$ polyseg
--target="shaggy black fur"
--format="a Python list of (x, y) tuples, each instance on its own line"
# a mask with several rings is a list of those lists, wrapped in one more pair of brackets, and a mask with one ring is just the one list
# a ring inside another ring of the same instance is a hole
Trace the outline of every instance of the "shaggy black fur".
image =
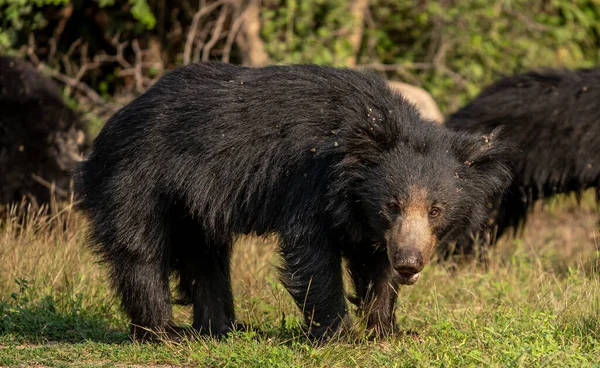
[[(560, 193), (575, 193), (579, 196), (585, 190), (591, 187), (600, 188), (600, 68), (571, 70), (557, 69), (541, 69), (500, 79), (486, 88), (471, 102), (450, 116), (445, 125), (454, 130), (485, 134), (501, 126), (507, 137), (518, 149), (512, 158), (511, 168), (515, 179), (503, 199), (495, 202), (490, 215), (490, 226), (479, 235), (481, 248), (491, 245), (508, 229), (513, 229), (513, 235), (522, 230), (535, 201)], [(475, 249), (473, 240), (468, 240), (458, 245), (460, 251), (470, 255)]]
[(75, 163), (81, 159), (81, 154), (86, 148), (83, 126), (77, 114), (66, 106), (57, 87), (51, 80), (40, 73), (29, 63), (21, 59), (5, 56), (0, 58), (0, 202), (9, 203), (20, 200), (24, 197), (35, 204), (41, 204), (50, 201), (51, 192), (48, 187), (51, 182), (56, 185), (55, 195), (60, 199), (67, 199), (69, 189), (70, 175)]
[(93, 144), (92, 153), (76, 172), (75, 191), (91, 221), (91, 239), (111, 270), (112, 281), (133, 324), (160, 330), (171, 325), (171, 303), (168, 278), (172, 271), (178, 273), (181, 302), (194, 304), (194, 328), (220, 335), (230, 330), (235, 319), (230, 281), (230, 258), (235, 234), (278, 233), (285, 265), (281, 271), (284, 284), (302, 310), (315, 338), (336, 331), (347, 315), (342, 280), (341, 257), (348, 257), (360, 304), (370, 299), (369, 324), (386, 332), (393, 323), (393, 309), (398, 281), (388, 256), (389, 248), (398, 246), (384, 237), (392, 226), (402, 221), (402, 207), (412, 187), (426, 188), (428, 195), (424, 208), (434, 202), (443, 212), (430, 223), (434, 238), (444, 242), (467, 228), (478, 227), (485, 218), (487, 199), (505, 188), (509, 179), (505, 161), (506, 147), (494, 140), (486, 143), (481, 137), (452, 132), (432, 122), (422, 120), (415, 108), (389, 89), (385, 81), (372, 74), (312, 65), (278, 66), (247, 68), (227, 64), (201, 63), (178, 68), (163, 76), (155, 85), (111, 117)]

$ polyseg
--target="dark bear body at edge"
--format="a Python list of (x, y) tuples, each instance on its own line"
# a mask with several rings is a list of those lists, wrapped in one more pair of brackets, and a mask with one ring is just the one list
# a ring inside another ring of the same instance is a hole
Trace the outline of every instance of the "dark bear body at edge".
[[(21, 201), (24, 197), (27, 202), (40, 205), (49, 203), (53, 197), (59, 200), (69, 200), (69, 194), (71, 173), (75, 164), (80, 161), (82, 155), (88, 148), (85, 138), (84, 125), (78, 113), (66, 105), (58, 87), (51, 79), (40, 72), (26, 60), (10, 56), (0, 56), (0, 203), (9, 204)], [(54, 192), (50, 191), (54, 184)]]
[(200, 63), (177, 68), (111, 117), (93, 144), (92, 152), (75, 173), (75, 190), (79, 209), (86, 212), (91, 225), (90, 238), (96, 251), (110, 267), (111, 280), (133, 325), (159, 330), (171, 327), (171, 300), (168, 278), (171, 273), (178, 275), (178, 302), (193, 304), (193, 327), (203, 333), (222, 335), (231, 330), (235, 320), (230, 280), (230, 258), (235, 234), (278, 234), (283, 261), (281, 280), (303, 312), (311, 337), (331, 336), (349, 316), (342, 281), (341, 257), (348, 261), (356, 293), (355, 302), (367, 315), (367, 326), (385, 335), (394, 331), (394, 307), (399, 284), (414, 285), (437, 243), (446, 241), (469, 229), (478, 229), (485, 217), (485, 203), (508, 186), (507, 147), (497, 140), (498, 131), (486, 138), (453, 132), (421, 118), (416, 109), (388, 87), (385, 81), (374, 74), (314, 65), (275, 66), (252, 68), (216, 63)]
[[(484, 251), (510, 229), (513, 236), (523, 230), (535, 202), (559, 193), (574, 193), (579, 197), (586, 188), (600, 188), (600, 68), (587, 68), (574, 70), (558, 69), (541, 69), (502, 78), (487, 87), (472, 101), (449, 117), (445, 125), (453, 130), (479, 134), (486, 134), (501, 126), (505, 136), (516, 148), (510, 160), (514, 181), (501, 199), (495, 201), (489, 215), (489, 226), (479, 234), (477, 242), (472, 238), (462, 240), (457, 246), (457, 250), (466, 254), (473, 254), (477, 247)], [(598, 190), (596, 198), (600, 198)]]

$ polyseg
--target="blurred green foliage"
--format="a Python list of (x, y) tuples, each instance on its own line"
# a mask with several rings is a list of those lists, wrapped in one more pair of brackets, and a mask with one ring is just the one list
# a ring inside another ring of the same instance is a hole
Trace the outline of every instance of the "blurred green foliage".
[(369, 30), (370, 36), (375, 38), (375, 50), (365, 52), (368, 59), (388, 64), (422, 62), (432, 64), (429, 69), (404, 71), (405, 78), (414, 79), (431, 93), (444, 111), (448, 112), (467, 102), (484, 86), (502, 75), (517, 73), (536, 67), (584, 67), (598, 64), (600, 53), (600, 0), (509, 0), (492, 2), (485, 0), (457, 1), (420, 1), (416, 7), (411, 1), (373, 0), (370, 7), (376, 28)]
[[(128, 0), (128, 4), (131, 6), (130, 11), (133, 18), (149, 29), (153, 29), (156, 23), (156, 19), (147, 1), (148, 0)], [(100, 8), (114, 6), (117, 0), (94, 0), (99, 4)]]
[[(468, 1), (448, 0), (437, 1), (371, 0), (365, 22), (362, 44), (357, 56), (358, 64), (388, 64), (383, 73), (390, 79), (398, 79), (423, 87), (431, 93), (444, 113), (449, 113), (472, 98), (486, 85), (502, 75), (521, 72), (535, 67), (564, 66), (572, 68), (597, 65), (600, 57), (600, 0), (472, 0)], [(273, 63), (310, 62), (324, 64), (343, 65), (354, 52), (348, 39), (353, 29), (350, 7), (351, 1), (339, 0), (263, 0), (261, 4), (261, 34), (267, 52)], [(109, 35), (119, 33), (129, 37), (147, 38), (158, 35), (169, 65), (179, 62), (191, 18), (198, 6), (197, 1), (179, 0), (169, 2), (161, 0), (71, 0), (75, 7), (94, 2), (106, 14), (110, 24), (102, 30)], [(27, 42), (26, 32), (51, 27), (46, 20), (49, 10), (67, 6), (69, 0), (0, 0), (0, 53), (17, 49)], [(107, 72), (95, 86), (105, 85), (108, 78), (114, 78), (114, 73)], [(204, 24), (216, 19), (218, 12), (212, 12)], [(183, 37), (171, 38), (177, 29)], [(86, 37), (93, 37), (95, 33), (82, 31)]]
[(57, 6), (63, 6), (68, 4), (69, 0), (0, 0), (0, 51), (7, 49), (16, 44), (18, 33), (26, 28), (32, 30), (45, 27), (47, 23), (43, 13), (44, 6), (52, 5)]
[[(430, 92), (445, 113), (449, 113), (475, 96), (483, 86), (504, 75), (522, 72), (530, 68), (567, 66), (571, 68), (597, 65), (600, 58), (600, 0), (508, 0), (491, 2), (486, 0), (447, 1), (371, 0), (359, 60), (363, 64), (378, 63), (399, 65), (399, 69), (386, 72), (388, 78), (399, 79), (421, 86)], [(268, 0), (262, 10), (263, 28), (262, 36), (267, 43), (267, 50), (274, 60), (280, 62), (301, 62), (334, 63), (343, 62), (351, 51), (344, 39), (344, 25), (349, 23), (348, 2), (339, 0), (313, 0), (301, 3), (288, 0)]]
[[(114, 6), (119, 2), (127, 5), (129, 15), (131, 19), (140, 29), (150, 30), (156, 25), (156, 20), (147, 0), (128, 0), (124, 1), (114, 0), (0, 0), (0, 54), (13, 54), (14, 49), (27, 43), (29, 34), (45, 30), (51, 33), (56, 26), (61, 10), (69, 5), (83, 13), (92, 9), (94, 4), (99, 9), (112, 7), (110, 11), (118, 23), (113, 29), (106, 29), (110, 32), (122, 32), (132, 27), (130, 22), (123, 20), (122, 6)], [(86, 27), (85, 20), (79, 19), (83, 24), (77, 24), (83, 26), (82, 33), (72, 36), (76, 37), (81, 36), (88, 37), (93, 36)], [(100, 40), (89, 40), (92, 44)]]
[(304, 1), (282, 0), (266, 0), (262, 2), (261, 15), (262, 26), (261, 35), (266, 44), (266, 50), (274, 61), (288, 63), (309, 62), (323, 64), (342, 65), (347, 58), (352, 55), (352, 48), (347, 38), (349, 31), (347, 27), (352, 21), (347, 0), (310, 0)]

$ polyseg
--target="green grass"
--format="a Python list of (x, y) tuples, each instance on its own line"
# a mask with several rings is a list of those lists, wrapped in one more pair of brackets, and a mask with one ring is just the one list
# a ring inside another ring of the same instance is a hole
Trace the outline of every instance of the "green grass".
[[(23, 221), (17, 219), (18, 208), (8, 212), (0, 221), (0, 366), (158, 366), (169, 365), (226, 367), (342, 367), (499, 366), (600, 367), (600, 261), (598, 225), (599, 215), (590, 196), (586, 196), (581, 207), (577, 207), (571, 197), (551, 201), (544, 212), (534, 214), (524, 235), (516, 239), (503, 239), (491, 256), (487, 267), (470, 264), (429, 266), (415, 285), (401, 287), (398, 305), (397, 318), (402, 328), (418, 332), (418, 336), (401, 336), (380, 341), (366, 340), (358, 329), (339, 341), (319, 347), (306, 339), (300, 329), (300, 314), (276, 277), (273, 239), (242, 238), (237, 244), (233, 265), (234, 290), (238, 318), (252, 327), (250, 332), (236, 333), (222, 341), (199, 338), (177, 343), (132, 343), (129, 339), (127, 321), (106, 282), (106, 273), (85, 246), (85, 221), (68, 208), (27, 215)], [(183, 324), (190, 323), (190, 307), (175, 307), (176, 320)]]

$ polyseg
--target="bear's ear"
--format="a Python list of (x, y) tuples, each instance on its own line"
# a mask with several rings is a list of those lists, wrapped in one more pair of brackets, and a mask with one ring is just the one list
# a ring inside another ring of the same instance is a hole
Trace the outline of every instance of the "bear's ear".
[(516, 152), (516, 147), (507, 139), (502, 135), (503, 131), (500, 126), (488, 133), (474, 134), (461, 134), (459, 139), (455, 141), (454, 150), (457, 158), (462, 165), (459, 176), (464, 177), (484, 191), (490, 193), (498, 193), (504, 191), (510, 184), (513, 178), (512, 171), (512, 164), (514, 156)]

